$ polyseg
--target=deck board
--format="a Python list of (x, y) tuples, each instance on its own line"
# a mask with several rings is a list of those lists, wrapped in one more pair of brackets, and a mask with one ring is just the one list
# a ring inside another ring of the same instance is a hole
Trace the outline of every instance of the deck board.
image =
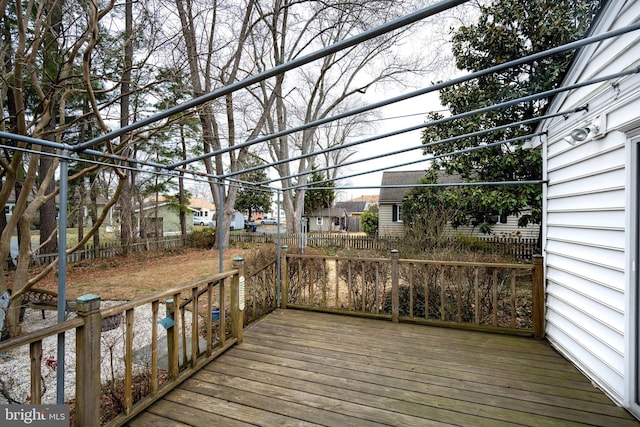
[(130, 422), (131, 426), (162, 425), (161, 420), (166, 418), (166, 425), (231, 425), (301, 426), (310, 425), (343, 426), (348, 425), (457, 426), (569, 426), (573, 425), (636, 426), (640, 424), (622, 408), (618, 407), (545, 342), (527, 338), (374, 320), (293, 310), (279, 310), (260, 320), (245, 330), (243, 343), (234, 347), (204, 368)]

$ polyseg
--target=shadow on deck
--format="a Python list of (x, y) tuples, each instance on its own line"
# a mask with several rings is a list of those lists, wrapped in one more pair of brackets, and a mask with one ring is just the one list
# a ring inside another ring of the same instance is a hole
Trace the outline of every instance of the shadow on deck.
[(289, 310), (276, 311), (246, 329), (243, 343), (234, 347), (191, 377), (128, 424), (132, 426), (235, 425), (314, 425), (351, 426), (382, 425), (548, 426), (591, 425), (611, 426), (640, 425), (631, 415), (616, 405), (544, 341), (518, 337), (365, 319), (346, 316)]

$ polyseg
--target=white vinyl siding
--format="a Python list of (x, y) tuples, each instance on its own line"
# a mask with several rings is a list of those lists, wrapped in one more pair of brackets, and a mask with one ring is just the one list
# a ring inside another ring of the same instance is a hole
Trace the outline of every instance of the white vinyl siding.
[[(624, 369), (624, 312), (625, 302), (624, 283), (625, 253), (625, 149), (618, 134), (599, 140), (588, 141), (549, 160), (545, 230), (546, 234), (547, 308), (547, 334), (550, 341), (598, 382), (600, 386), (618, 401), (622, 401)], [(597, 151), (603, 152), (602, 161), (595, 161)], [(557, 144), (567, 144), (561, 140)]]
[[(618, 403), (625, 404), (625, 382), (632, 379), (624, 377), (628, 364), (625, 353), (629, 337), (625, 335), (627, 320), (626, 306), (628, 252), (627, 225), (630, 213), (627, 204), (629, 190), (626, 186), (629, 173), (627, 156), (629, 137), (626, 132), (633, 121), (637, 120), (639, 108), (640, 77), (634, 75), (607, 82), (587, 86), (556, 97), (549, 112), (563, 111), (588, 104), (588, 110), (548, 121), (543, 126), (548, 133), (544, 154), (544, 173), (546, 180), (543, 232), (544, 238), (546, 290), (546, 333), (549, 340), (557, 349), (573, 362)], [(638, 65), (638, 33), (634, 32), (586, 48), (569, 73), (568, 84), (619, 72)], [(640, 16), (640, 2), (610, 2), (609, 14), (604, 16), (602, 32), (637, 21)], [(574, 128), (586, 126), (600, 117), (606, 117), (606, 135), (571, 146), (564, 139)]]

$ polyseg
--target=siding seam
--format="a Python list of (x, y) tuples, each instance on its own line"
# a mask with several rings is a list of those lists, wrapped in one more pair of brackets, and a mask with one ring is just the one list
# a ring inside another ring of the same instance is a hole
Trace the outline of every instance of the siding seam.
[(547, 254), (550, 254), (570, 259), (581, 262), (587, 263), (591, 265), (597, 266), (601, 268), (619, 272), (624, 272), (624, 268), (619, 268), (604, 264), (589, 260), (587, 260), (573, 256), (567, 255), (566, 253), (562, 253), (548, 250), (546, 250)]
[(555, 180), (549, 179), (548, 182), (549, 182), (548, 187), (550, 188), (556, 185), (577, 181), (611, 172), (617, 171), (626, 169), (624, 164), (623, 164), (609, 168), (597, 170), (592, 172), (580, 175), (576, 175), (571, 177), (560, 180)]
[[(564, 334), (571, 338), (571, 339), (575, 344), (591, 354), (603, 364), (607, 366), (613, 372), (617, 374), (622, 377), (623, 373), (618, 370), (607, 361), (597, 355), (589, 348), (585, 346), (581, 343), (577, 341), (575, 336), (569, 334), (556, 323), (550, 320), (548, 322), (554, 325), (557, 329), (562, 330)], [(589, 331), (584, 328), (580, 325), (569, 319), (560, 312), (556, 310), (552, 310), (555, 314), (562, 318), (566, 321), (582, 331), (586, 334), (610, 349), (624, 359), (624, 354), (619, 352), (608, 344), (604, 342)]]
[(617, 187), (612, 187), (592, 190), (588, 191), (569, 193), (563, 193), (558, 195), (552, 196), (548, 196), (547, 199), (552, 200), (557, 199), (561, 199), (573, 197), (577, 197), (581, 196), (598, 194), (603, 193), (608, 193), (614, 191), (626, 190), (624, 186), (615, 186)]
[(573, 208), (569, 209), (547, 209), (547, 213), (578, 213), (601, 212), (616, 212), (625, 211), (625, 206), (617, 206), (618, 207), (583, 208), (577, 209)]
[[(561, 338), (555, 340), (553, 335), (549, 335), (548, 339), (551, 345), (561, 354), (567, 359), (573, 362), (577, 369), (583, 373), (584, 375), (592, 380), (594, 386), (602, 390), (615, 402), (622, 405), (622, 396), (617, 389), (608, 382), (596, 371), (591, 369), (591, 366), (577, 356), (573, 351), (569, 351), (566, 345), (562, 345), (566, 342)], [(575, 341), (576, 340), (562, 328), (558, 325), (551, 321), (547, 322), (559, 331), (572, 342), (574, 346), (579, 346), (588, 352), (588, 350)], [(612, 372), (617, 373), (617, 370), (612, 370)]]
[(551, 237), (548, 237), (547, 240), (561, 243), (565, 243), (572, 244), (578, 246), (589, 247), (599, 249), (605, 249), (613, 251), (620, 252), (624, 253), (625, 249), (622, 247), (608, 246), (600, 244), (590, 243), (585, 242), (576, 240), (562, 239), (555, 238)]
[(625, 232), (625, 227), (608, 227), (600, 226), (578, 225), (572, 225), (547, 222), (547, 228), (553, 227), (558, 228), (563, 228), (580, 229), (591, 230), (614, 231), (620, 231)]
[[(561, 301), (565, 304), (589, 318), (613, 331), (617, 332), (620, 335), (624, 335), (624, 331), (621, 330), (616, 327), (615, 326), (598, 319), (599, 318), (593, 316), (589, 313), (578, 307), (574, 304), (568, 301), (564, 298), (560, 296), (556, 293), (552, 291), (551, 292), (547, 291), (548, 295), (553, 295), (553, 297), (559, 301)], [(624, 314), (623, 312), (609, 305), (593, 299), (586, 295), (581, 292), (577, 292), (575, 289), (567, 287), (555, 281), (552, 281), (557, 287), (566, 289), (571, 292), (578, 294), (605, 307), (606, 307), (619, 314)], [(552, 309), (555, 313), (557, 311)], [(623, 354), (615, 350), (622, 355)]]
[[(594, 280), (590, 277), (579, 274), (557, 266), (556, 265), (548, 266), (548, 268), (554, 269), (565, 273), (569, 275), (575, 276), (599, 286), (624, 295), (624, 291), (618, 288), (612, 286), (604, 282)], [(567, 289), (576, 289), (574, 288), (567, 287)], [(580, 293), (579, 291), (575, 290), (576, 293)], [(608, 306), (608, 304), (602, 304)]]
[(613, 146), (601, 151), (596, 152), (588, 156), (579, 158), (571, 162), (559, 164), (559, 165), (553, 168), (549, 168), (548, 171), (550, 173), (560, 170), (564, 169), (571, 166), (578, 165), (584, 162), (618, 150), (624, 148), (625, 144), (622, 143), (617, 145)]

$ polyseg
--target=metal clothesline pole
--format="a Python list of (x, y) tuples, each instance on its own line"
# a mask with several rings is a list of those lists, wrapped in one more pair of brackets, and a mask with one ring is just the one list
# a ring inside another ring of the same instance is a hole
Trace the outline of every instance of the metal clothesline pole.
[[(59, 197), (60, 203), (58, 217), (58, 287), (57, 310), (57, 321), (60, 323), (65, 321), (66, 311), (66, 254), (67, 238), (66, 234), (67, 220), (68, 188), (69, 153), (66, 149), (63, 153), (63, 157), (60, 162), (60, 172)], [(65, 332), (57, 334), (57, 354), (58, 368), (56, 372), (56, 404), (64, 404), (65, 378)]]

